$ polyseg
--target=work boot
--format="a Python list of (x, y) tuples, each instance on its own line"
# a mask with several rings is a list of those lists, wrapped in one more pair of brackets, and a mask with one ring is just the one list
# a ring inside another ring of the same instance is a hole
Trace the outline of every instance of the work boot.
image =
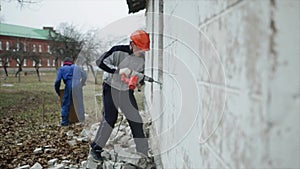
[(101, 155), (102, 151), (103, 152), (102, 148), (94, 143), (92, 143), (91, 146), (90, 154), (91, 154), (95, 162), (103, 162), (103, 157)]

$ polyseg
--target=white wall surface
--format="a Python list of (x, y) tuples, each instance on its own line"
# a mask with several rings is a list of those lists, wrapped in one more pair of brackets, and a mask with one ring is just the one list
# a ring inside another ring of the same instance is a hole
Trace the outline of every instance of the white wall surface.
[[(155, 153), (161, 155), (161, 167), (168, 168), (300, 168), (300, 81), (299, 77), (300, 55), (300, 1), (292, 0), (257, 0), (253, 1), (223, 0), (208, 1), (204, 0), (163, 0), (163, 7), (164, 17), (159, 17), (159, 0), (150, 0), (148, 4), (147, 25), (148, 31), (152, 33), (152, 49), (146, 60), (146, 73), (163, 82), (163, 87), (155, 84), (146, 86), (146, 106), (152, 115), (153, 127), (151, 144)], [(164, 32), (159, 32), (162, 27)], [(162, 33), (162, 39), (158, 36)]]

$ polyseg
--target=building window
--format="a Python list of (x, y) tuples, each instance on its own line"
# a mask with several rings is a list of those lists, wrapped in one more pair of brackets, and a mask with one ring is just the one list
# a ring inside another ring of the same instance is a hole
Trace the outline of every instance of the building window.
[(2, 50), (2, 41), (0, 41), (0, 50)]
[(61, 66), (63, 66), (63, 61), (61, 61)]
[(33, 44), (33, 52), (36, 52), (36, 44)]
[(16, 48), (17, 46), (17, 51), (19, 51), (20, 47), (20, 43), (18, 41)]
[(24, 43), (24, 50), (26, 53), (27, 49), (27, 45), (28, 44)]
[(39, 59), (39, 66), (42, 66), (42, 61), (43, 60)]
[(55, 67), (55, 60), (53, 58), (52, 66)]
[(20, 66), (20, 60), (21, 59), (17, 58), (17, 66)]
[(47, 51), (50, 55), (51, 53), (51, 49), (49, 44), (47, 47)]
[(39, 53), (42, 53), (42, 45), (39, 45)]
[(0, 66), (2, 66), (2, 58), (0, 58)]
[(23, 66), (27, 66), (27, 59), (24, 59)]
[(9, 58), (6, 59), (7, 65), (8, 66), (10, 66), (10, 62)]
[(50, 59), (47, 59), (47, 66), (50, 67)]
[(9, 50), (10, 46), (10, 44), (7, 40), (6, 45), (6, 50)]

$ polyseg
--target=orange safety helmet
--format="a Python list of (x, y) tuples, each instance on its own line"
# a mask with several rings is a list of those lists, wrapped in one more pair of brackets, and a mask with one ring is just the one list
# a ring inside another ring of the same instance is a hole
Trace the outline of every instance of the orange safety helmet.
[(148, 51), (150, 50), (150, 41), (149, 34), (143, 30), (136, 30), (138, 31), (133, 32), (130, 37), (130, 38), (139, 48), (143, 50)]

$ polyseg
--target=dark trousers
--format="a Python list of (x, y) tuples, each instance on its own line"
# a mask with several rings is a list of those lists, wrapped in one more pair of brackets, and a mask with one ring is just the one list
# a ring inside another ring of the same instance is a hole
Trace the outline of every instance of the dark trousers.
[(121, 91), (111, 87), (105, 83), (103, 85), (103, 96), (104, 110), (103, 115), (104, 117), (98, 129), (97, 134), (94, 141), (97, 145), (103, 148), (108, 140), (114, 127), (117, 120), (118, 114), (118, 108), (120, 108), (122, 112), (125, 116), (129, 124), (136, 146), (136, 150), (146, 155), (149, 148), (147, 139), (145, 136), (143, 129), (143, 122), (139, 112), (136, 100), (134, 96), (134, 91), (130, 90), (125, 91)]

